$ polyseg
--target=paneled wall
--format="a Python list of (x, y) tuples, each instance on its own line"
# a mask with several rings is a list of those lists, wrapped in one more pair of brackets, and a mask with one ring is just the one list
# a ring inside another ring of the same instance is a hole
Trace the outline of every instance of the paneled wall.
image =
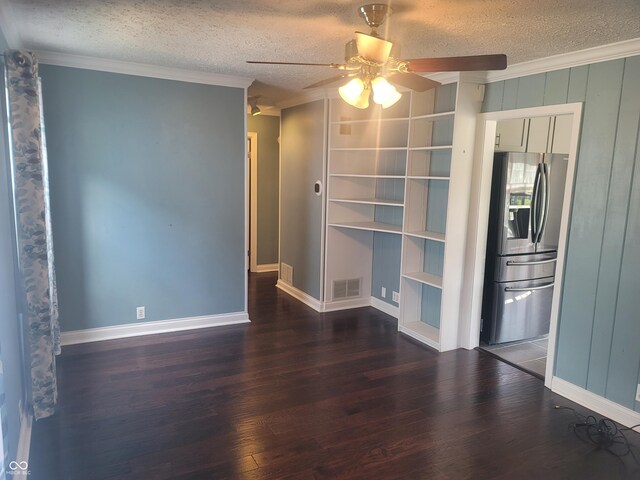
[(280, 261), (293, 267), (293, 286), (319, 300), (321, 291), (322, 247), (322, 205), (324, 197), (315, 195), (313, 188), (316, 180), (323, 180), (323, 169), (325, 141), (325, 101), (316, 101), (283, 110), (281, 115), (281, 180), (283, 188), (281, 190)]
[(257, 205), (258, 213), (257, 218), (258, 242), (257, 265), (274, 264), (278, 262), (279, 186), (279, 151), (280, 117), (260, 115), (247, 117), (247, 131), (257, 133), (258, 153), (258, 177), (257, 194), (258, 198)]
[(488, 84), (483, 107), (484, 112), (565, 103), (584, 102), (583, 117), (574, 190), (559, 326), (556, 376), (636, 411), (640, 411), (640, 403), (635, 401), (636, 389), (640, 379), (640, 139), (638, 135), (640, 116), (640, 56), (627, 58)]
[(54, 248), (56, 257), (61, 329), (65, 331), (136, 323), (136, 306), (146, 306), (146, 322), (244, 311), (245, 307), (245, 125), (244, 89), (206, 85), (43, 65), (41, 70), (50, 173)]

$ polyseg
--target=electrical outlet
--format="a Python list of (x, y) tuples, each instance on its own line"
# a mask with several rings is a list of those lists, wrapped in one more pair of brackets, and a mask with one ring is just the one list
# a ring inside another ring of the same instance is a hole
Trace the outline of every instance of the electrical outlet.
[(145, 307), (143, 306), (141, 306), (136, 308), (136, 319), (141, 320), (141, 319), (145, 319)]
[(386, 298), (386, 289), (385, 287), (381, 287), (381, 294), (382, 298)]
[(636, 402), (640, 402), (640, 385), (639, 383), (637, 387), (636, 398)]
[(392, 293), (392, 298), (393, 302), (398, 303), (400, 302), (400, 294), (398, 292), (394, 291)]

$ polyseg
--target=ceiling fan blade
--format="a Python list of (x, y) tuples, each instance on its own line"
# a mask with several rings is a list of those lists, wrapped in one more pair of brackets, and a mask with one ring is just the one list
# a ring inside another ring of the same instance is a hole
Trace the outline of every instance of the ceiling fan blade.
[(296, 62), (283, 62), (261, 61), (246, 61), (246, 63), (253, 64), (257, 64), (280, 65), (288, 65), (311, 66), (319, 66), (335, 68), (340, 69), (344, 69), (347, 67), (341, 64), (327, 63), (318, 63)]
[(396, 73), (386, 76), (386, 78), (390, 83), (408, 88), (418, 92), (422, 92), (436, 87), (440, 85), (440, 83), (413, 73)]
[(370, 35), (359, 32), (355, 32), (358, 54), (368, 60), (380, 63), (385, 63), (389, 57), (393, 45), (392, 42)]
[(457, 57), (429, 58), (402, 60), (407, 63), (409, 71), (414, 72), (432, 72), (455, 71), (472, 71), (495, 70), (504, 70), (507, 66), (507, 57), (503, 54), (496, 54), (492, 55), (465, 56)]
[(325, 79), (310, 85), (307, 86), (303, 88), (306, 89), (311, 89), (316, 88), (334, 83), (340, 80), (347, 78), (352, 75), (348, 74), (342, 74), (344, 75), (340, 75)]

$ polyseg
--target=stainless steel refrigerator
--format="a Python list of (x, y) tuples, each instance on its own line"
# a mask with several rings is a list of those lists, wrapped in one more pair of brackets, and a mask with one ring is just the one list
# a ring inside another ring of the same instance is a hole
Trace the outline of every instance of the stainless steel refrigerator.
[(549, 333), (551, 302), (553, 293), (562, 204), (568, 159), (566, 155), (504, 152), (495, 154), (492, 183), (482, 316), (482, 339), (489, 344), (509, 342), (540, 336)]

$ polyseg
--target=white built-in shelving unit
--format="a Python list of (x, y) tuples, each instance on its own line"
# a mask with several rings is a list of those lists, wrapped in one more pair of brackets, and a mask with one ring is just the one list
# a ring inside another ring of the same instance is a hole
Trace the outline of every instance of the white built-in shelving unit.
[[(328, 149), (325, 275), (325, 304), (328, 310), (368, 304), (371, 294), (374, 235), (395, 235), (401, 247), (399, 321), (399, 330), (441, 351), (456, 348), (466, 226), (469, 196), (472, 148), (474, 143), (475, 119), (481, 104), (481, 88), (477, 84), (457, 81), (422, 93), (406, 92), (398, 103), (386, 110), (376, 107), (361, 111), (349, 106), (339, 98), (330, 100)], [(358, 282), (360, 288), (350, 290), (352, 295), (345, 296), (344, 280)]]

